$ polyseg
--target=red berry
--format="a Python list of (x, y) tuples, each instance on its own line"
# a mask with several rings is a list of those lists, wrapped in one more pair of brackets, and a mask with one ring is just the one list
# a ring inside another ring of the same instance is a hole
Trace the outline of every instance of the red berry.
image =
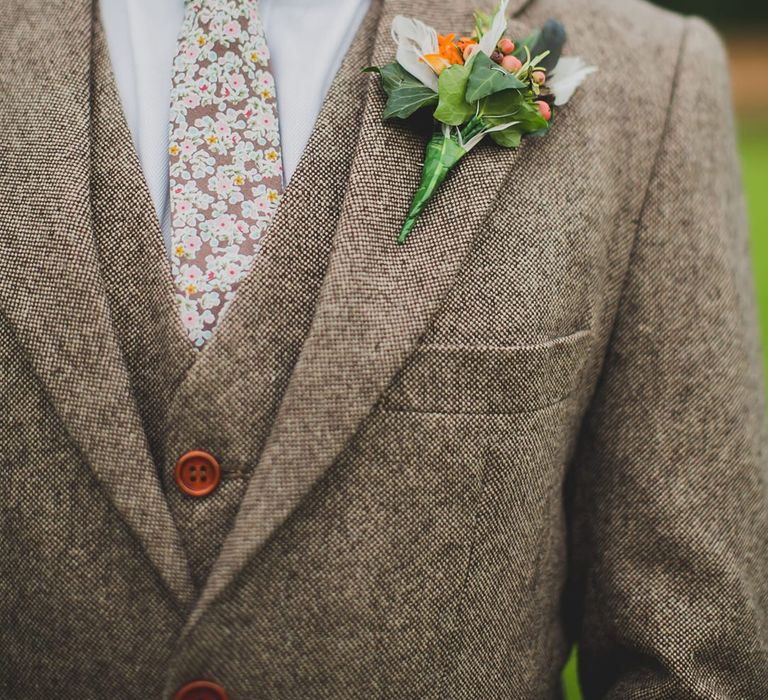
[(538, 70), (540, 71), (534, 71), (531, 75), (532, 80), (535, 84), (539, 85), (543, 85), (546, 80), (546, 72)]
[(551, 107), (547, 102), (543, 101), (536, 101), (535, 105), (536, 104), (541, 114), (546, 121), (550, 121), (552, 116), (552, 111)]
[(510, 72), (516, 72), (522, 67), (522, 63), (519, 59), (514, 56), (510, 55), (506, 55), (502, 60), (501, 64), (503, 68)]
[(508, 55), (514, 52), (515, 49), (515, 45), (509, 37), (505, 37), (500, 40), (498, 45), (499, 49), (503, 54)]

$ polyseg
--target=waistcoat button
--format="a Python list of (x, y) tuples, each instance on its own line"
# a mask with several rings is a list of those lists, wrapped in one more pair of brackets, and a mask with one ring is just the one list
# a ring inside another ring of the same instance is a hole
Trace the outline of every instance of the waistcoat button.
[(221, 476), (220, 466), (215, 457), (205, 451), (194, 450), (186, 453), (176, 462), (175, 473), (176, 482), (181, 491), (193, 497), (203, 497), (214, 491), (220, 482)]
[(228, 695), (222, 687), (210, 681), (202, 680), (198, 680), (189, 683), (178, 690), (174, 697), (174, 700), (228, 700)]

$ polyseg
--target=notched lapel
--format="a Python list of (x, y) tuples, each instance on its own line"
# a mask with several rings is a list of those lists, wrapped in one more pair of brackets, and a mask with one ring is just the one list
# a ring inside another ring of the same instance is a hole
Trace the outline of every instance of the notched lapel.
[(184, 604), (191, 602), (192, 588), (185, 557), (153, 465), (133, 399), (127, 373), (113, 330), (90, 227), (90, 83), (92, 0), (79, 0), (61, 6), (31, 3), (32, 19), (23, 43), (13, 45), (14, 32), (3, 45), (12, 49), (4, 53), (0, 66), (3, 100), (0, 104), (0, 137), (2, 145), (0, 176), (0, 311), (6, 316), (64, 423), (111, 499), (146, 550), (168, 588)]
[[(269, 436), (242, 503), (240, 511), (186, 628), (188, 633), (208, 607), (293, 510), (325, 471), (333, 464), (427, 328), (467, 254), (487, 212), (513, 166), (517, 152), (486, 146), (477, 147), (453, 172), (425, 211), (406, 245), (398, 246), (395, 241), (420, 178), (425, 139), (405, 127), (381, 122), (385, 99), (376, 79), (369, 80), (360, 136), (331, 256), (312, 323)], [(384, 0), (372, 59), (377, 66), (393, 60), (394, 48), (390, 34), (391, 19), (398, 14), (414, 15), (439, 29), (471, 26), (471, 3), (414, 3), (403, 0)]]

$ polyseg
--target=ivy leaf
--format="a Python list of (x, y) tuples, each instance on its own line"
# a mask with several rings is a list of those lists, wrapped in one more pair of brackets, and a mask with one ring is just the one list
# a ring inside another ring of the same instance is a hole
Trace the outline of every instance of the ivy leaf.
[(473, 103), (494, 93), (509, 89), (519, 89), (524, 88), (525, 84), (513, 75), (495, 63), (486, 55), (482, 52), (476, 51), (469, 78), (466, 96), (467, 101)]
[(547, 128), (549, 124), (541, 114), (537, 106), (530, 101), (519, 90), (506, 90), (489, 96), (481, 102), (480, 111), (483, 122), (490, 126), (496, 126), (514, 121), (519, 123), (515, 126), (522, 134), (531, 134)]
[(438, 100), (437, 93), (419, 83), (417, 85), (403, 86), (397, 88), (393, 90), (386, 104), (383, 114), (383, 119), (388, 119), (394, 117), (405, 119), (421, 108), (435, 105)]
[(438, 92), (439, 100), (437, 108), (434, 113), (434, 118), (442, 123), (453, 126), (458, 126), (468, 121), (475, 112), (475, 108), (465, 100), (465, 96), (470, 70), (467, 65), (456, 64), (444, 69), (439, 76), (438, 85)]
[(388, 95), (408, 78), (415, 79), (396, 62), (393, 62), (380, 67), (372, 66), (363, 69), (363, 72), (374, 72), (379, 74), (381, 78), (383, 88)]
[(521, 142), (523, 134), (518, 125), (513, 125), (505, 129), (493, 132), (487, 135), (495, 142), (504, 147), (511, 148), (515, 148), (519, 146)]
[(387, 101), (383, 115), (384, 120), (394, 117), (405, 119), (422, 107), (430, 106), (437, 103), (438, 95), (430, 88), (424, 85), (416, 78), (406, 71), (397, 63), (392, 63), (379, 67), (369, 67), (363, 70), (367, 72), (375, 72), (380, 75), (383, 89), (389, 97)]

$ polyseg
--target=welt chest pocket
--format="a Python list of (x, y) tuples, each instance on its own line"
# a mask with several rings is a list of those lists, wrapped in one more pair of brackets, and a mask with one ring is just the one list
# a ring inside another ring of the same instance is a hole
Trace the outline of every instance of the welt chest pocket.
[(559, 402), (570, 396), (579, 385), (592, 343), (592, 334), (587, 329), (540, 344), (513, 346), (488, 346), (423, 344), (416, 349), (383, 396), (381, 406), (383, 410), (445, 413), (494, 414), (515, 413), (536, 410)]

